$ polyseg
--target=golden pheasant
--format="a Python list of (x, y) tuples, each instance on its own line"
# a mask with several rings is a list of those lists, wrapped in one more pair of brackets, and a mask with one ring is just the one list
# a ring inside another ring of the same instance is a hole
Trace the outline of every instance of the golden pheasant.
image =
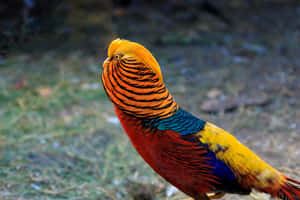
[(137, 43), (126, 40), (117, 39), (112, 41), (108, 49), (108, 57), (103, 64), (102, 81), (106, 92), (113, 104), (117, 115), (124, 129), (136, 150), (151, 167), (166, 180), (188, 195), (197, 200), (205, 200), (222, 197), (225, 193), (248, 194), (253, 190), (267, 193), (274, 197), (286, 200), (296, 200), (300, 198), (300, 183), (284, 175), (266, 163), (229, 133), (214, 125), (198, 118), (180, 108), (165, 86), (158, 62), (145, 47)]

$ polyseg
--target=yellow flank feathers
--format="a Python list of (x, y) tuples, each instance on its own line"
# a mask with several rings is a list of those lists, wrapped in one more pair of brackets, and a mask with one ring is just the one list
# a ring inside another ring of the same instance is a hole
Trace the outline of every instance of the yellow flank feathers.
[[(234, 172), (240, 178), (239, 182), (246, 187), (253, 187), (263, 189), (273, 184), (279, 187), (281, 184), (277, 184), (284, 180), (280, 173), (265, 162), (261, 159), (254, 153), (244, 145), (237, 140), (234, 136), (220, 128), (208, 122), (207, 122), (203, 130), (196, 134), (200, 139), (201, 142), (207, 144), (210, 150), (214, 152), (217, 158), (225, 162)], [(243, 179), (247, 177), (248, 179)], [(247, 180), (247, 182), (243, 181)]]

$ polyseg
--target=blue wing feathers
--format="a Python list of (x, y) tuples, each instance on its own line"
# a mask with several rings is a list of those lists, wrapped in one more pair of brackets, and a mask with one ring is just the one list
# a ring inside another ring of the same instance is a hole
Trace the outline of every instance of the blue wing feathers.
[(218, 178), (217, 180), (220, 184), (215, 185), (217, 191), (225, 192), (229, 193), (248, 194), (250, 193), (250, 190), (245, 189), (241, 187), (231, 169), (222, 161), (216, 158), (215, 154), (213, 152), (209, 151), (208, 152), (205, 156), (210, 157), (207, 161), (210, 166), (213, 166), (211, 172), (214, 176)]
[(233, 181), (235, 180), (235, 176), (234, 174), (228, 166), (222, 161), (217, 159), (214, 153), (210, 151), (209, 151), (206, 156), (210, 158), (207, 162), (209, 163), (209, 165), (214, 167), (212, 171), (213, 174), (217, 177), (221, 179), (225, 179), (229, 181)]

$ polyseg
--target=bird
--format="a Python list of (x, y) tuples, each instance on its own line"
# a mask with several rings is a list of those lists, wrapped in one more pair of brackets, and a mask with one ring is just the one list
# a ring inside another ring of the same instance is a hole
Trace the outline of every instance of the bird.
[(227, 193), (248, 195), (254, 190), (268, 194), (275, 198), (285, 200), (300, 200), (300, 182), (283, 174), (268, 164), (228, 132), (209, 122), (201, 119), (186, 111), (177, 104), (164, 83), (159, 63), (149, 50), (141, 44), (120, 38), (111, 41), (107, 51), (107, 57), (103, 63), (101, 78), (104, 89), (113, 104), (117, 117), (135, 149), (152, 169), (168, 182), (190, 197), (195, 200), (206, 200), (220, 198)]

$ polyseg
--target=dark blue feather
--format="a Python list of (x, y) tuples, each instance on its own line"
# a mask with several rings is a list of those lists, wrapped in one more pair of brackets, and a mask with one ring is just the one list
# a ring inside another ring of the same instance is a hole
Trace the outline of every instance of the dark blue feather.
[(231, 169), (222, 161), (216, 158), (216, 156), (213, 152), (209, 151), (208, 152), (205, 156), (209, 158), (207, 161), (209, 165), (215, 167), (213, 168), (212, 168), (211, 172), (214, 176), (218, 178), (218, 180), (216, 180), (220, 183), (216, 185), (215, 184), (217, 192), (218, 191), (230, 193), (247, 194), (249, 194), (250, 191), (241, 187)]

